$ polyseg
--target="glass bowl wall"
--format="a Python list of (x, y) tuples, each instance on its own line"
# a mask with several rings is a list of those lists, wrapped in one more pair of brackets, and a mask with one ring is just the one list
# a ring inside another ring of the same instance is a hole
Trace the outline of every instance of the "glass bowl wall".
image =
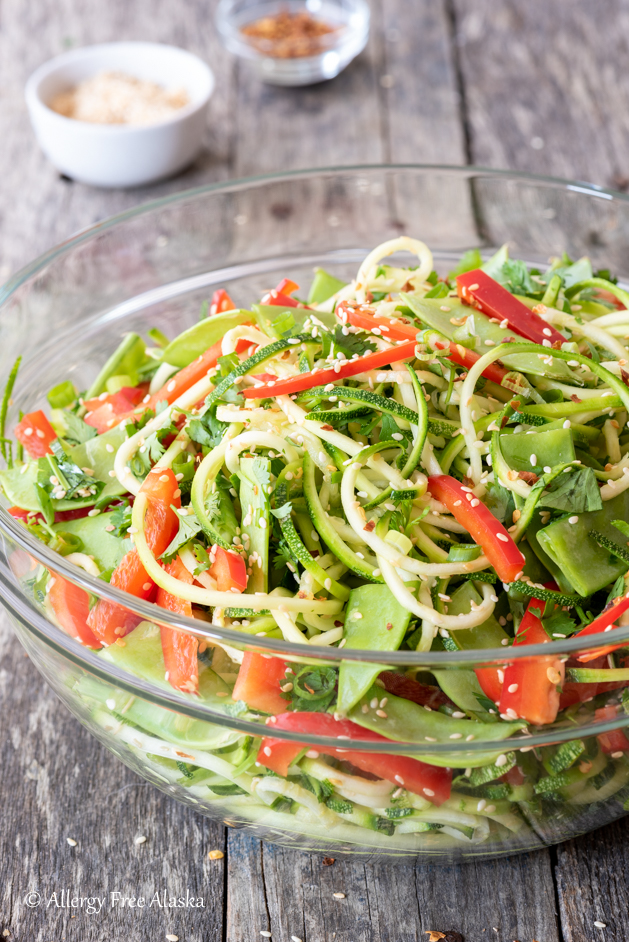
[[(32, 263), (0, 290), (1, 374), (5, 376), (17, 354), (25, 356), (7, 420), (10, 428), (22, 412), (44, 407), (46, 391), (66, 376), (83, 389), (125, 331), (157, 327), (172, 336), (197, 320), (200, 306), (216, 286), (224, 287), (244, 307), (286, 275), (306, 286), (318, 265), (345, 279), (351, 278), (365, 254), (379, 242), (404, 233), (426, 240), (443, 270), (467, 248), (478, 247), (488, 253), (507, 240), (513, 255), (537, 264), (565, 251), (572, 256), (590, 255), (595, 267), (608, 267), (622, 277), (629, 274), (629, 200), (585, 185), (469, 168), (407, 167), (361, 167), (272, 177), (201, 189), (156, 202), (93, 227)], [(383, 810), (390, 797), (368, 788), (361, 800), (377, 811), (359, 825), (328, 815), (324, 806), (302, 789), (289, 814), (264, 769), (252, 765), (236, 776), (232, 760), (250, 735), (254, 748), (265, 731), (264, 718), (245, 712), (218, 688), (204, 701), (177, 692), (160, 678), (130, 674), (67, 637), (48, 618), (44, 594), (37, 592), (36, 577), (45, 568), (133, 611), (150, 636), (155, 621), (192, 630), (217, 650), (227, 680), (238, 653), (251, 648), (295, 662), (338, 664), (339, 650), (293, 645), (180, 618), (122, 594), (51, 553), (1, 508), (0, 594), (18, 634), (34, 663), (74, 715), (119, 758), (168, 794), (232, 825), (251, 827), (258, 836), (312, 850), (448, 860), (474, 855), (495, 856), (551, 844), (592, 829), (623, 814), (629, 807), (629, 753), (608, 747), (611, 731), (629, 725), (618, 691), (596, 693), (596, 706), (610, 707), (603, 715), (576, 703), (572, 718), (498, 743), (488, 734), (462, 746), (425, 740), (370, 745), (370, 751), (406, 755), (458, 770), (475, 768), (492, 756), (498, 763), (496, 777), (471, 789), (461, 786), (445, 825), (434, 828), (427, 814), (420, 829), (384, 826)], [(377, 658), (386, 667), (429, 671), (505, 663), (505, 649), (448, 654), (397, 652)], [(545, 787), (550, 753), (569, 741), (576, 756), (553, 792)], [(543, 646), (543, 657), (574, 658), (583, 642), (569, 639)], [(278, 732), (277, 737), (304, 742), (313, 753), (339, 742)], [(373, 652), (344, 652), (344, 660), (373, 661)], [(612, 640), (628, 642), (629, 628), (619, 628)], [(530, 646), (526, 656), (542, 656), (542, 649)], [(350, 764), (353, 743), (343, 744)], [(522, 654), (509, 648), (509, 662)]]

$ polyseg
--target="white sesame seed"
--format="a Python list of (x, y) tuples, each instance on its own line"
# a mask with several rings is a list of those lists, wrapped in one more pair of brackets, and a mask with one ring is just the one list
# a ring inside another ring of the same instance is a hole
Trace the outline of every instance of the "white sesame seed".
[(576, 515), (574, 515), (568, 518), (568, 522), (571, 524), (576, 524), (580, 518)]
[(487, 803), (485, 799), (481, 799), (478, 803), (477, 806), (477, 810), (478, 812), (482, 812), (486, 807)]
[(598, 921), (594, 921), (594, 926), (598, 928), (606, 928), (607, 926), (606, 924), (602, 922), (597, 920)]
[(113, 710), (115, 708), (116, 704), (115, 700), (111, 698), (110, 698), (106, 700), (106, 705), (108, 709)]
[(452, 713), (452, 717), (456, 719), (460, 719), (465, 718), (466, 714), (463, 712), (459, 711), (455, 711)]
[(333, 894), (333, 897), (336, 899), (342, 899), (346, 898), (344, 893), (337, 892)]
[(140, 835), (135, 838), (135, 839), (134, 843), (138, 845), (145, 843), (147, 839), (145, 835)]
[(507, 756), (504, 754), (500, 754), (497, 759), (495, 763), (496, 767), (501, 767), (507, 764)]
[(534, 453), (530, 455), (530, 462), (532, 466), (538, 465), (537, 464), (537, 457)]
[(429, 797), (434, 797), (435, 793), (433, 790), (425, 787), (423, 790), (424, 794)]
[(260, 935), (266, 938), (271, 938), (272, 934), (270, 931), (266, 930), (260, 930)]
[(107, 443), (105, 447), (107, 452), (109, 453), (113, 453), (115, 450), (114, 446), (112, 444), (108, 443)]
[(77, 846), (77, 841), (71, 838), (68, 838), (66, 839), (68, 844), (73, 847)]
[(499, 540), (503, 542), (509, 542), (509, 538), (506, 534), (498, 533), (496, 535)]

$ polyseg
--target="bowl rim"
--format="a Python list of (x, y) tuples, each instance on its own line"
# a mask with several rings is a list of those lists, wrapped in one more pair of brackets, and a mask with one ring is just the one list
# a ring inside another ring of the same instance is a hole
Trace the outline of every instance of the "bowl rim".
[[(216, 78), (213, 70), (202, 58), (186, 49), (170, 44), (139, 40), (123, 40), (88, 45), (70, 49), (42, 63), (31, 74), (24, 85), (24, 97), (29, 110), (41, 110), (47, 115), (60, 122), (60, 128), (81, 128), (85, 134), (89, 131), (98, 134), (112, 136), (145, 132), (153, 129), (176, 124), (206, 107), (216, 87)], [(190, 58), (205, 72), (205, 90), (201, 98), (179, 109), (171, 116), (147, 125), (117, 124), (109, 124), (83, 121), (63, 115), (53, 110), (43, 99), (40, 92), (40, 85), (45, 78), (54, 74), (68, 64), (101, 50), (113, 50), (122, 47), (139, 47), (155, 49), (164, 52), (175, 52)]]
[[(238, 192), (281, 182), (319, 177), (409, 171), (450, 175), (462, 178), (489, 177), (563, 189), (589, 196), (629, 203), (629, 196), (595, 184), (517, 171), (495, 169), (472, 165), (392, 163), (388, 164), (358, 164), (339, 167), (314, 168), (252, 176), (195, 187), (149, 201), (80, 230), (73, 236), (39, 256), (21, 269), (0, 288), (0, 318), (4, 306), (26, 281), (46, 269), (48, 265), (90, 239), (122, 223), (175, 204), (181, 204), (207, 194)], [(112, 601), (147, 620), (192, 633), (199, 637), (265, 653), (340, 661), (339, 648), (318, 647), (255, 636), (177, 615), (148, 602), (137, 599), (67, 562), (34, 537), (0, 503), (0, 533), (40, 562), (92, 594)], [(574, 637), (516, 648), (512, 646), (443, 653), (408, 651), (375, 652), (363, 649), (343, 650), (342, 661), (381, 662), (393, 666), (465, 665), (519, 660), (526, 657), (567, 655), (629, 640), (629, 626), (587, 636), (587, 640)], [(67, 651), (76, 651), (77, 643), (45, 619), (47, 625), (60, 635), (58, 642)], [(0, 594), (4, 595), (0, 580)]]

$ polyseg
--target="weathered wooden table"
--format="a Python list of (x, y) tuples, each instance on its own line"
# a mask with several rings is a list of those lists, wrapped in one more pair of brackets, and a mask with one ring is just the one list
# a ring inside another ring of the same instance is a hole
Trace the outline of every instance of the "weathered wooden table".
[[(304, 90), (280, 90), (259, 85), (221, 49), (212, 22), (214, 2), (154, 0), (150, 3), (3, 0), (0, 13), (0, 281), (36, 255), (80, 228), (155, 196), (222, 179), (298, 167), (383, 161), (472, 163), (574, 177), (621, 188), (629, 187), (629, 74), (626, 69), (629, 3), (624, 0), (553, 2), (505, 0), (372, 0), (373, 25), (369, 49), (336, 81)], [(467, 941), (624, 942), (629, 938), (629, 819), (548, 851), (514, 858), (442, 868), (367, 866), (347, 860), (324, 867), (321, 858), (262, 844), (240, 832), (230, 832), (164, 797), (117, 762), (78, 725), (45, 686), (2, 619), (0, 623), (1, 695), (0, 937), (26, 942), (150, 941), (178, 937), (181, 942), (251, 942), (270, 929), (274, 940), (313, 942), (411, 942), (430, 929), (460, 931)], [(38, 64), (70, 46), (117, 39), (146, 39), (182, 45), (208, 60), (217, 74), (204, 155), (186, 174), (157, 187), (127, 191), (96, 191), (60, 178), (35, 146), (22, 98), (23, 81)], [(110, 892), (151, 898), (166, 889), (171, 895), (203, 897), (203, 909), (109, 908), (95, 914), (61, 908), (62, 894), (107, 897)], [(24, 900), (31, 891), (41, 894), (41, 906), (29, 908)], [(224, 859), (209, 860), (208, 850), (223, 849)]]

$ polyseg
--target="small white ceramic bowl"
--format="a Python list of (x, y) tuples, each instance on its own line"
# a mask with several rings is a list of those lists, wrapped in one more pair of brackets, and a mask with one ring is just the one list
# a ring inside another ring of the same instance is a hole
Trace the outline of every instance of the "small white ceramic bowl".
[[(205, 127), (206, 106), (214, 88), (214, 75), (208, 65), (189, 52), (172, 46), (145, 42), (117, 42), (86, 47), (65, 53), (39, 67), (26, 83), (25, 96), (32, 124), (40, 146), (55, 167), (73, 180), (100, 187), (130, 187), (154, 182), (172, 175), (187, 166), (200, 151)], [(51, 109), (48, 104), (57, 94), (68, 91), (82, 81), (104, 71), (117, 71), (170, 88), (185, 88), (190, 103), (164, 122), (148, 125), (99, 124), (80, 121), (60, 115)]]

